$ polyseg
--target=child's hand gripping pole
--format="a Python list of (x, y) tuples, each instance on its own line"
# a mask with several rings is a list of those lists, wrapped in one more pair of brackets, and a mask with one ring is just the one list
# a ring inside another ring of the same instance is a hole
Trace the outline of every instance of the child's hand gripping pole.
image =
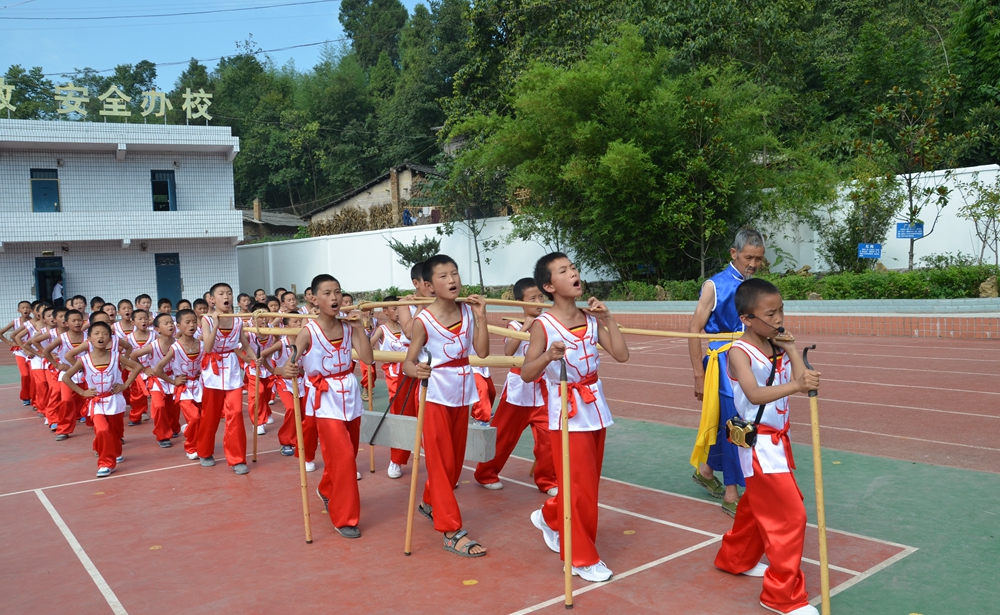
[[(420, 458), (421, 441), (427, 393), (428, 379), (423, 379), (421, 383), (415, 438), (413, 450), (410, 490), (408, 505), (404, 554), (408, 557), (411, 553), (413, 523), (416, 505), (416, 496), (418, 484), (418, 474)], [(427, 351), (427, 365), (431, 364), (431, 355)]]
[[(307, 477), (305, 465), (305, 452), (301, 408), (298, 386), (298, 378), (296, 374), (291, 380), (291, 384), (296, 430), (301, 492), (306, 540), (307, 545), (312, 543), (311, 525), (308, 501)], [(290, 363), (297, 368), (298, 351), (296, 345), (290, 345), (291, 354)]]
[(566, 364), (564, 359), (560, 359), (560, 386), (561, 408), (560, 416), (562, 451), (562, 483), (559, 487), (559, 495), (563, 500), (563, 531), (561, 535), (563, 547), (565, 603), (565, 609), (573, 609), (572, 566), (572, 508), (570, 470), (568, 395)]
[[(814, 469), (816, 497), (817, 520), (819, 539), (821, 583), (821, 609), (822, 615), (830, 615), (830, 595), (829, 566), (827, 544), (825, 512), (819, 425), (818, 400), (818, 391), (812, 389), (809, 393)], [(814, 371), (807, 358), (808, 350), (816, 348), (815, 344), (803, 349), (802, 355), (804, 364), (808, 370)]]

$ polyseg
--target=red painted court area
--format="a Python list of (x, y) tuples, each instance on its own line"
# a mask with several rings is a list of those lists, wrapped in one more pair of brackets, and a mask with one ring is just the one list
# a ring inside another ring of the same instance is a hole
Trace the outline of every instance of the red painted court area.
[[(360, 453), (363, 538), (352, 542), (335, 534), (314, 491), (320, 472), (309, 474), (314, 544), (305, 545), (296, 461), (276, 454), (274, 426), (260, 439), (261, 453), (249, 476), (239, 477), (223, 464), (208, 469), (184, 459), (182, 447), (159, 449), (147, 426), (126, 428), (125, 461), (111, 478), (96, 479), (90, 434), (83, 426), (66, 442), (55, 442), (34, 413), (18, 405), (16, 385), (0, 385), (0, 443), (5, 469), (0, 490), (0, 592), (4, 613), (58, 613), (70, 605), (75, 613), (271, 613), (275, 612), (412, 613), (521, 613), (562, 611), (562, 571), (558, 556), (547, 549), (528, 517), (545, 500), (528, 478), (529, 460), (511, 459), (502, 476), (506, 487), (499, 492), (477, 488), (467, 467), (457, 493), (469, 534), (491, 550), (486, 558), (466, 560), (442, 551), (440, 535), (418, 514), (412, 557), (402, 555), (409, 467), (400, 481), (386, 478), (387, 450), (377, 449), (377, 472), (369, 475), (367, 446)], [(819, 344), (812, 358), (824, 377), (821, 398), (824, 447), (909, 459), (912, 450), (934, 456), (920, 461), (997, 471), (985, 461), (996, 453), (985, 435), (1000, 417), (1000, 405), (989, 385), (1000, 359), (997, 343), (818, 336), (800, 342)], [(755, 605), (761, 580), (727, 575), (712, 566), (721, 536), (732, 525), (716, 503), (604, 478), (601, 488), (600, 550), (615, 574), (613, 582), (592, 585), (576, 578), (576, 610), (589, 612), (702, 613), (764, 612)], [(600, 370), (617, 416), (695, 427), (698, 419), (685, 343), (633, 337), (631, 362), (621, 366), (607, 359)], [(832, 592), (841, 591), (914, 552), (910, 547), (832, 530), (829, 534)], [(810, 597), (819, 598), (817, 534), (808, 528), (804, 565)], [(797, 400), (796, 442), (808, 437), (804, 398)], [(912, 449), (907, 439), (931, 431), (937, 443)], [(720, 588), (706, 604), (703, 587)], [(503, 370), (494, 370), (494, 380), (503, 382)]]

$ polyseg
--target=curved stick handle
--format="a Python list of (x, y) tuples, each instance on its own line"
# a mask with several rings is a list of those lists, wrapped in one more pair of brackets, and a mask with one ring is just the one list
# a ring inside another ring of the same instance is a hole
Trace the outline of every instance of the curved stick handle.
[(567, 375), (565, 359), (560, 359), (560, 382), (567, 382)]
[[(429, 366), (432, 361), (432, 355), (429, 351), (423, 350), (426, 352), (427, 356), (427, 363)], [(429, 379), (423, 379), (421, 382), (421, 386), (424, 388), (427, 388)]]
[[(808, 351), (816, 348), (815, 344), (810, 346), (803, 349), (802, 354), (803, 361), (807, 369), (811, 371), (815, 371), (808, 359)], [(819, 391), (813, 390), (808, 392), (808, 397), (817, 397)]]
[(298, 353), (297, 345), (291, 344), (289, 346), (291, 353), (290, 361), (293, 365), (297, 363)]

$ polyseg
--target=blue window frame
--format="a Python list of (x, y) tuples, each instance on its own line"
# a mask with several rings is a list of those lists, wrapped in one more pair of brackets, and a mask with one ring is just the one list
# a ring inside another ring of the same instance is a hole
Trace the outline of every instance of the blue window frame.
[(32, 212), (60, 212), (59, 199), (59, 187), (57, 169), (30, 169)]
[(177, 211), (174, 170), (163, 171), (152, 170), (151, 173), (151, 179), (153, 206), (153, 211)]

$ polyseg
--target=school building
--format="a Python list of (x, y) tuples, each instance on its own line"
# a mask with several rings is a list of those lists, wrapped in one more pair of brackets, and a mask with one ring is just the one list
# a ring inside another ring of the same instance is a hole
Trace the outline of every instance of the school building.
[(197, 298), (216, 282), (225, 281), (237, 286), (238, 272), (236, 246), (243, 238), (242, 213), (234, 208), (233, 161), (239, 150), (239, 141), (227, 127), (110, 123), (83, 121), (0, 120), (0, 316), (12, 318), (19, 300), (50, 299), (53, 287), (61, 277), (66, 298), (80, 293), (89, 299), (97, 294), (111, 302), (145, 293), (157, 298)]

